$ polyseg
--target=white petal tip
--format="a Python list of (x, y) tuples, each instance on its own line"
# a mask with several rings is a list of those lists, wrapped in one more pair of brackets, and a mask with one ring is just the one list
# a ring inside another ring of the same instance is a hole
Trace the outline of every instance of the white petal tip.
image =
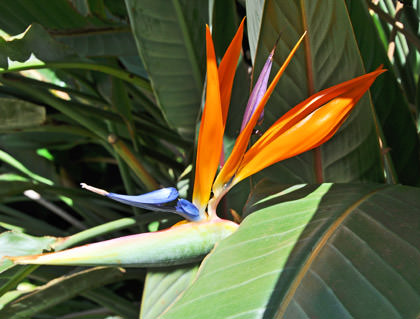
[(97, 188), (86, 184), (87, 183), (80, 183), (80, 185), (81, 187), (90, 191), (98, 194), (103, 196), (107, 196), (109, 193), (106, 191), (102, 189)]

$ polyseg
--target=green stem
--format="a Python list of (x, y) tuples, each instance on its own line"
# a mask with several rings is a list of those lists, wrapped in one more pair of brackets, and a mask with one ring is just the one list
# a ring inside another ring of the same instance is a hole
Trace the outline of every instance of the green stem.
[(140, 179), (146, 188), (150, 191), (158, 188), (159, 186), (155, 179), (149, 174), (144, 166), (139, 162), (137, 158), (121, 139), (112, 140), (114, 138), (110, 137), (110, 143), (113, 147), (116, 152), (122, 157), (127, 164)]
[(46, 68), (51, 69), (82, 69), (102, 72), (116, 77), (126, 81), (137, 85), (149, 91), (152, 91), (150, 84), (148, 81), (136, 75), (120, 69), (115, 68), (110, 66), (97, 64), (93, 63), (83, 62), (50, 62), (52, 63), (35, 64), (22, 66), (6, 69), (1, 70), (0, 73), (5, 73), (36, 69), (42, 69)]
[(145, 225), (153, 221), (160, 219), (172, 220), (174, 217), (176, 221), (178, 217), (171, 213), (161, 213), (158, 219), (155, 213), (146, 213), (138, 217), (129, 218), (129, 217), (120, 219), (87, 229), (73, 235), (66, 237), (52, 245), (52, 248), (56, 251), (63, 250), (86, 241), (95, 237), (105, 235), (109, 233), (114, 232), (130, 227), (140, 224), (141, 225)]
[(13, 75), (12, 73), (7, 76), (10, 78), (16, 78), (20, 81), (29, 84), (27, 85), (32, 85), (44, 88), (50, 90), (54, 90), (66, 93), (70, 95), (76, 96), (86, 101), (88, 101), (95, 105), (108, 106), (108, 104), (101, 98), (97, 96), (67, 87), (63, 87), (52, 83), (41, 81), (30, 78), (18, 76)]
[(10, 278), (6, 284), (0, 287), (0, 296), (1, 296), (10, 290), (13, 289), (24, 279), (31, 273), (36, 270), (39, 266), (37, 265), (32, 265), (28, 266), (23, 266)]
[(100, 225), (80, 232), (68, 237), (65, 237), (63, 240), (59, 241), (52, 245), (55, 251), (63, 250), (80, 243), (92, 238), (103, 235), (108, 233), (113, 232), (135, 225), (137, 220), (134, 218), (123, 218), (118, 220), (117, 220)]
[[(120, 155), (116, 152), (114, 152), (114, 155), (118, 163), (118, 166), (123, 183), (127, 194), (134, 194), (134, 186), (131, 179), (130, 178), (129, 171), (127, 165), (122, 159)], [(117, 133), (114, 125), (110, 122), (108, 122), (109, 130), (115, 134)], [(139, 216), (140, 214), (140, 210), (136, 207), (132, 206), (132, 210), (135, 216)]]
[(397, 24), (395, 19), (380, 8), (380, 6), (374, 4), (370, 1), (368, 1), (368, 7), (376, 13), (377, 13), (379, 17), (388, 23), (394, 26), (398, 32), (402, 33), (408, 41), (412, 43), (416, 48), (420, 53), (420, 41), (414, 33), (413, 33), (407, 28), (402, 27)]
[(128, 82), (127, 87), (127, 88), (132, 96), (134, 97), (134, 100), (139, 102), (142, 107), (144, 107), (145, 110), (152, 115), (155, 120), (156, 120), (161, 124), (168, 125), (162, 113), (162, 110), (146, 95), (136, 86), (135, 86)]

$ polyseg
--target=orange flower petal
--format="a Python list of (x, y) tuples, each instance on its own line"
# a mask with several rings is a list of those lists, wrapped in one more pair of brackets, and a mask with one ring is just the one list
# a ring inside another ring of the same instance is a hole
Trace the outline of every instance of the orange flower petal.
[(305, 32), (296, 44), (283, 64), (274, 78), (245, 128), (238, 136), (231, 154), (218, 175), (213, 186), (213, 190), (216, 196), (221, 193), (225, 184), (232, 178), (240, 164), (244, 154), (248, 145), (249, 139), (263, 109), (283, 73), (302, 41), (307, 32)]
[(295, 156), (318, 146), (330, 139), (348, 116), (357, 103), (370, 87), (378, 75), (386, 71), (381, 69), (332, 87), (315, 94), (304, 101), (288, 112), (274, 124), (270, 128), (249, 150), (245, 155), (232, 184), (236, 184), (243, 179), (279, 161)]
[(207, 58), (207, 77), (206, 100), (201, 120), (197, 149), (196, 162), (196, 167), (193, 196), (193, 204), (197, 206), (201, 214), (203, 213), (210, 197), (212, 184), (218, 167), (222, 147), (224, 130), (221, 103), (218, 72), (213, 42), (209, 28), (207, 25), (206, 30)]
[(221, 61), (219, 67), (219, 72), (220, 90), (222, 110), (223, 120), (223, 126), (225, 126), (230, 102), (231, 94), (233, 83), (238, 61), (242, 46), (243, 30), (245, 18), (244, 18), (241, 23), (235, 35)]

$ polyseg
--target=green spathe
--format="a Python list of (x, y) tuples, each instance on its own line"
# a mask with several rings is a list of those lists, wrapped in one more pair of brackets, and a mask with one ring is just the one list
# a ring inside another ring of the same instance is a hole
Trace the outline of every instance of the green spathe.
[(171, 228), (161, 231), (127, 236), (101, 242), (86, 245), (59, 252), (32, 256), (12, 257), (7, 257), (18, 264), (72, 265), (87, 266), (104, 265), (130, 267), (155, 267), (184, 264), (202, 259), (213, 248), (215, 244), (235, 231), (239, 225), (230, 221), (219, 219), (209, 221), (179, 224)]

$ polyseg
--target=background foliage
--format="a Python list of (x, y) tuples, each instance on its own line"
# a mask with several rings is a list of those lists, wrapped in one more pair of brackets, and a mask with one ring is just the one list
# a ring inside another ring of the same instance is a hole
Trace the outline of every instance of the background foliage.
[(31, 254), (53, 249), (59, 250), (81, 243), (166, 228), (178, 221), (178, 217), (119, 205), (79, 189), (80, 181), (118, 193), (137, 194), (163, 186), (176, 186), (187, 199), (191, 192), (195, 140), (205, 80), (204, 24), (211, 25), (217, 54), (220, 60), (243, 16), (247, 15), (243, 55), (238, 65), (224, 145), (228, 153), (238, 133), (249, 90), (280, 33), (273, 69), (277, 70), (303, 31), (309, 31), (305, 42), (286, 71), (267, 106), (263, 123), (258, 129), (262, 131), (293, 106), (315, 92), (370, 71), (382, 64), (387, 68), (333, 139), (315, 150), (277, 164), (235, 187), (221, 203), (219, 216), (232, 219), (231, 208), (245, 219), (237, 232), (219, 244), (203, 263), (163, 269), (88, 268), (17, 266), (0, 259), (0, 318), (17, 318), (239, 318), (417, 318), (420, 314), (420, 204), (419, 99), (420, 1), (311, 0), (205, 1), (183, 0), (13, 0), (0, 3), (0, 256)]

